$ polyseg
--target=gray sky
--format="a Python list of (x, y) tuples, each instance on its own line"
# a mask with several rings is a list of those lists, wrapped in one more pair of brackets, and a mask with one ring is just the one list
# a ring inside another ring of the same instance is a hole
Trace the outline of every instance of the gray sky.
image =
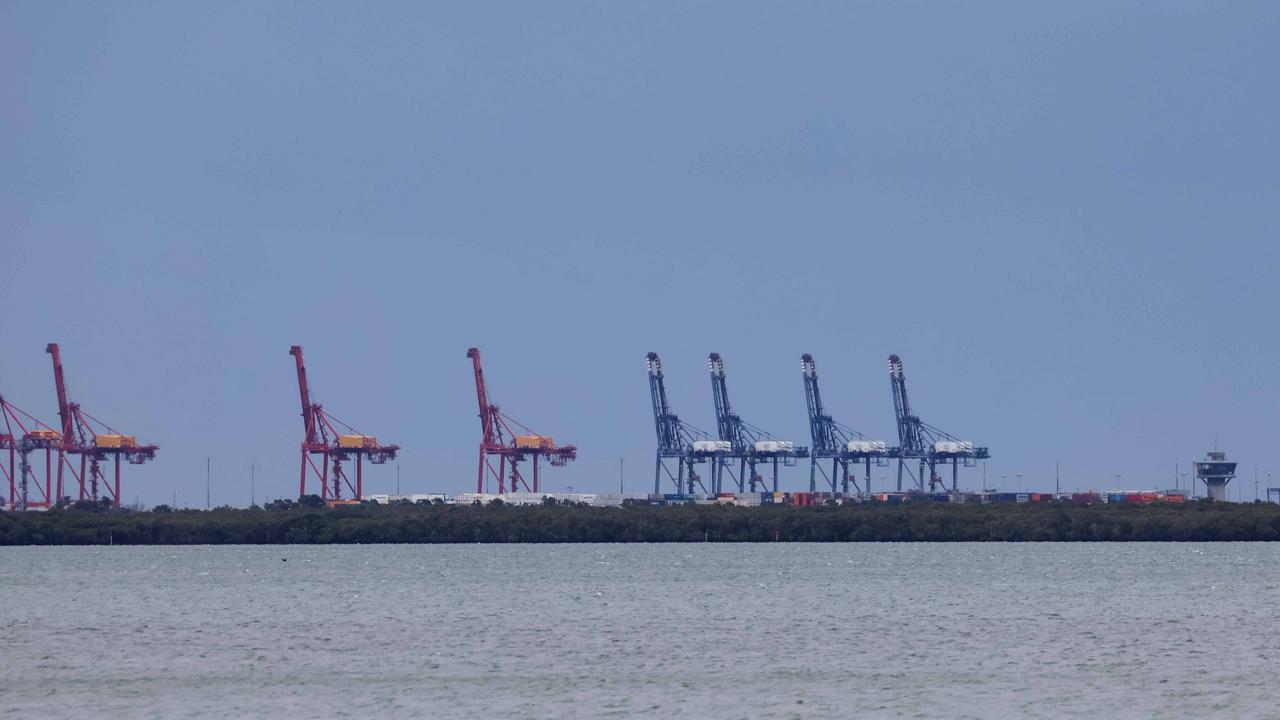
[[(614, 490), (622, 457), (630, 493), (651, 486), (654, 437), (642, 356), (661, 352), (675, 410), (693, 425), (714, 428), (705, 354), (721, 352), (739, 414), (779, 436), (808, 443), (798, 355), (814, 353), (828, 406), (838, 420), (875, 437), (896, 440), (885, 356), (902, 355), (914, 406), (927, 422), (992, 448), (988, 477), (1025, 472), (1027, 486), (1051, 487), (1055, 459), (1069, 488), (1170, 485), (1175, 467), (1218, 442), (1243, 464), (1237, 487), (1253, 498), (1253, 468), (1267, 472), (1280, 418), (1276, 394), (1280, 184), (1275, 71), (1280, 65), (1280, 4), (1263, 2), (831, 3), (74, 3), (0, 2), (0, 393), (51, 423), (57, 409), (45, 343), (62, 342), (71, 395), (93, 414), (162, 447), (156, 462), (127, 472), (125, 500), (204, 504), (204, 458), (213, 456), (216, 503), (247, 503), (249, 464), (257, 463), (258, 497), (294, 494), (302, 429), (288, 346), (304, 344), (318, 401), (363, 431), (402, 445), (403, 488), (454, 493), (473, 489), (478, 425), (466, 347), (481, 347), (496, 401), (523, 423), (582, 448), (577, 465), (545, 474), (548, 489)], [(392, 490), (395, 470), (370, 471), (367, 492)], [(805, 466), (783, 476), (788, 490), (808, 486)]]

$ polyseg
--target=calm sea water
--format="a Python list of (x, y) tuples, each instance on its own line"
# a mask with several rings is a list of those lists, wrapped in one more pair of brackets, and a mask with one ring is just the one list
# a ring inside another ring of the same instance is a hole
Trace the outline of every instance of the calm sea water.
[(429, 717), (516, 718), (1071, 717), (1280, 717), (1275, 695), (1280, 654), (1280, 546), (1264, 544), (687, 545), (134, 547), (0, 549), (0, 710), (24, 717)]

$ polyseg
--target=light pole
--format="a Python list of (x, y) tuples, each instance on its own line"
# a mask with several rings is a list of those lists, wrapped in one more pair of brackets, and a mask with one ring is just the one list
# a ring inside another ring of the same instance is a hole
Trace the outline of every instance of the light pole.
[(400, 466), (398, 462), (396, 464), (396, 494), (398, 497), (401, 493), (400, 478)]
[(1020, 494), (1023, 490), (1023, 485), (1022, 483), (1024, 475), (1022, 472), (1017, 473), (1018, 483), (1018, 491)]
[(1000, 489), (1003, 493), (1007, 488), (1007, 473), (1001, 473), (1001, 484)]
[(251, 506), (256, 505), (256, 466), (251, 463)]
[(620, 495), (625, 495), (624, 484), (624, 458), (619, 458), (619, 469)]

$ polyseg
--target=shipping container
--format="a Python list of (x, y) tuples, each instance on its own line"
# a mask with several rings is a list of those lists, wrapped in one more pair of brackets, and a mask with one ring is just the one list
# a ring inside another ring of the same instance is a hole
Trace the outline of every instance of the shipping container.
[(118, 434), (96, 434), (94, 437), (94, 446), (101, 448), (132, 448), (137, 446), (136, 437)]

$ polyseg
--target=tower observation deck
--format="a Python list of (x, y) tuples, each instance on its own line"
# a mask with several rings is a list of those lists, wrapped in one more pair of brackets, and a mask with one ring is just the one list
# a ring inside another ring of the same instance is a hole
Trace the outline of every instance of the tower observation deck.
[(1208, 453), (1206, 459), (1197, 461), (1194, 466), (1196, 478), (1205, 483), (1208, 497), (1213, 500), (1225, 501), (1227, 497), (1227, 485), (1236, 475), (1237, 462), (1227, 461), (1225, 452), (1215, 450)]

